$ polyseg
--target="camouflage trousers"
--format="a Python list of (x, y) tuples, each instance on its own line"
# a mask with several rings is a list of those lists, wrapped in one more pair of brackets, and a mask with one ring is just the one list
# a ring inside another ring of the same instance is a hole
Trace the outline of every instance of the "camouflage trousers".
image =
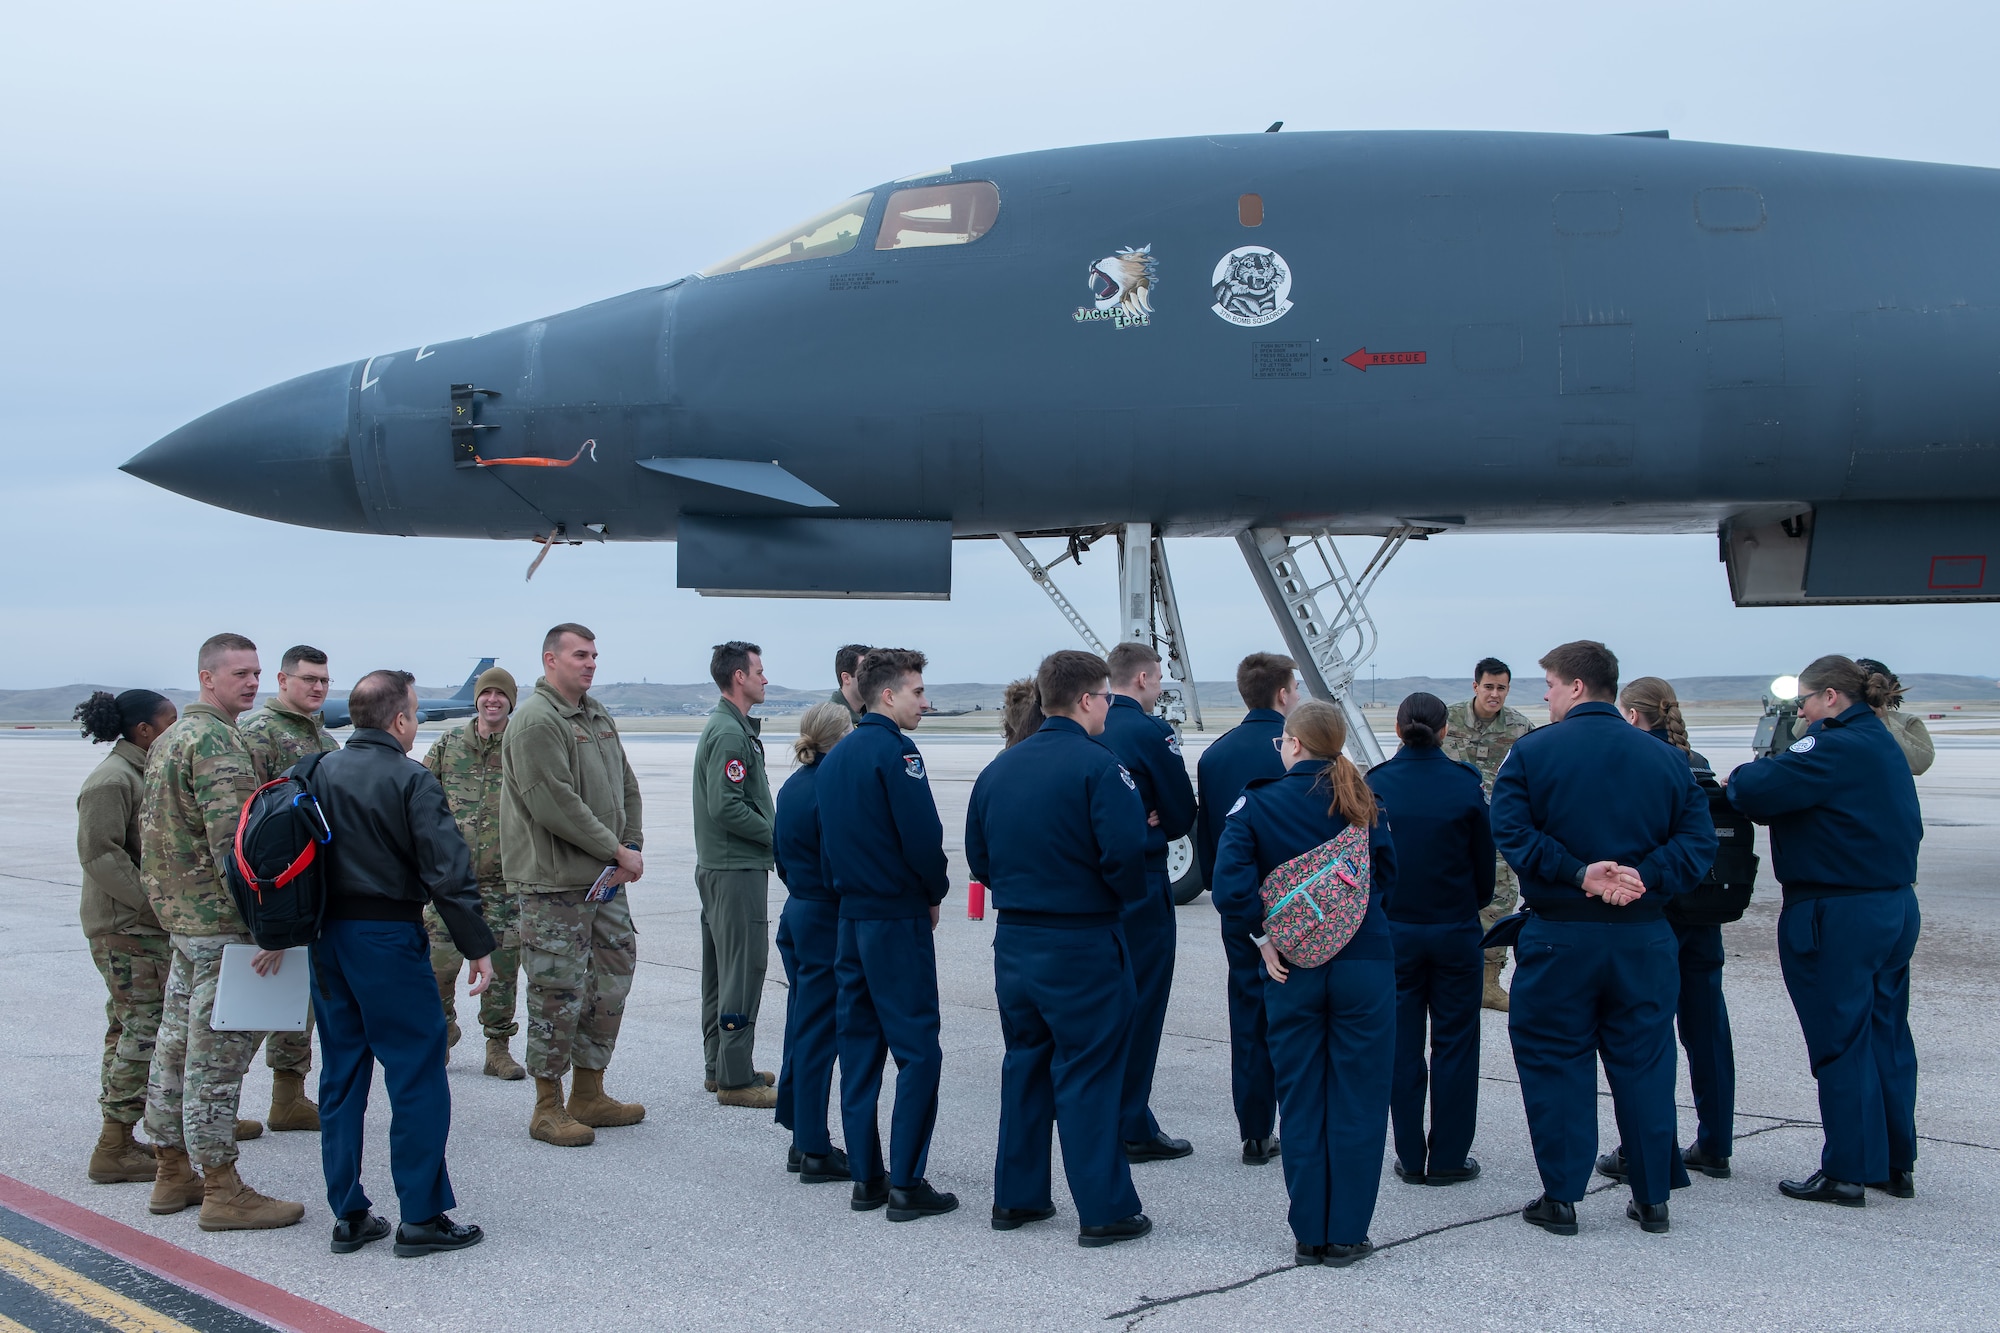
[[(479, 1018), (486, 1038), (509, 1039), (521, 1030), (515, 1018), (521, 956), (519, 924), (521, 896), (502, 883), (482, 883), (479, 887), (483, 917), (497, 940), (491, 957), (495, 979), (480, 999)], [(447, 986), (454, 987), (467, 962), (455, 945), (434, 906), (425, 908), (425, 922), (430, 944), (431, 965), (443, 997)], [(455, 992), (452, 999), (442, 1001), (447, 1019), (455, 1019)]]
[(90, 952), (109, 992), (105, 1008), (107, 1026), (101, 1065), (100, 1106), (104, 1119), (136, 1125), (144, 1112), (151, 1060), (161, 1016), (171, 948), (165, 936), (108, 935), (89, 939)]
[(265, 1043), (266, 1064), (271, 1070), (294, 1072), (302, 1077), (312, 1069), (312, 1054), (311, 1039), (314, 1021), (309, 992), (306, 1028), (297, 1032), (276, 1032), (268, 1034)]
[(597, 1071), (609, 1067), (636, 965), (636, 937), (624, 891), (607, 903), (585, 902), (585, 888), (557, 892), (520, 894), (519, 927), (521, 968), (526, 984), (526, 1069), (535, 1078), (559, 1079), (572, 1065)]
[[(1490, 905), (1478, 914), (1483, 928), (1488, 929), (1502, 917), (1515, 911), (1519, 900), (1518, 881), (1512, 868), (1502, 859), (1496, 857), (1495, 895)], [(1486, 961), (1490, 965), (1504, 965), (1509, 951), (1505, 947), (1485, 950)]]
[(194, 936), (171, 935), (172, 955), (150, 1069), (144, 1124), (148, 1137), (156, 1144), (184, 1150), (203, 1171), (231, 1164), (238, 1158), (234, 1135), (242, 1081), (266, 1033), (212, 1030), (210, 1024), (224, 945), (252, 942), (244, 935)]

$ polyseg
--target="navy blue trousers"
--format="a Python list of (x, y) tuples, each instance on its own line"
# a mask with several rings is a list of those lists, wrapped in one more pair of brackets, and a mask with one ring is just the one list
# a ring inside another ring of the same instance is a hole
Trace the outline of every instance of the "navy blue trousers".
[(1276, 1093), (1263, 998), (1265, 971), (1260, 951), (1247, 934), (1234, 933), (1224, 924), (1221, 937), (1228, 964), (1227, 997), (1231, 1043), (1231, 1091), (1241, 1139), (1267, 1138), (1274, 1130), (1276, 1111)]
[(838, 989), (835, 974), (839, 930), (838, 903), (789, 897), (782, 910), (775, 938), (789, 986), (775, 1118), (777, 1123), (793, 1131), (793, 1146), (804, 1155), (826, 1155), (832, 1148), (828, 1127), (828, 1107), (836, 1055), (836, 1010)]
[(839, 919), (836, 963), (838, 1052), (841, 1069), (841, 1110), (852, 1178), (857, 1182), (873, 1181), (885, 1174), (877, 1112), (885, 1056), (893, 1054), (899, 1071), (891, 1122), (891, 1155), (888, 1172), (891, 1187), (909, 1188), (923, 1178), (937, 1113), (941, 1066), (940, 1019), (932, 925), (927, 917), (878, 920)]
[(1588, 1187), (1598, 1147), (1597, 1065), (1600, 1052), (1629, 1169), (1632, 1195), (1641, 1205), (1666, 1202), (1670, 1189), (1688, 1184), (1676, 1142), (1674, 1022), (1679, 990), (1678, 943), (1665, 920), (1635, 922), (1556, 922), (1532, 915), (1517, 941), (1517, 966), (1511, 991), (1509, 1030), (1536, 1162), (1549, 1198), (1577, 1202)]
[(1290, 1202), (1289, 1221), (1298, 1244), (1355, 1244), (1367, 1238), (1381, 1176), (1394, 1056), (1396, 1013), (1395, 963), (1386, 959), (1335, 960), (1311, 969), (1292, 968), (1284, 984), (1268, 981), (1264, 988), (1270, 1046), (1283, 1125), (1283, 1167)]
[(1821, 1165), (1827, 1175), (1846, 1182), (1865, 1183), (1887, 1180), (1889, 1170), (1913, 1170), (1917, 1154), (1915, 1119), (1917, 1061), (1908, 1020), (1910, 962), (1922, 926), (1915, 890), (1906, 888), (1787, 902), (1777, 930), (1781, 968), (1802, 1028), (1818, 1090), (1825, 1140)]
[(1687, 1059), (1697, 1119), (1696, 1145), (1706, 1154), (1725, 1159), (1732, 1155), (1735, 1076), (1732, 1033), (1722, 983), (1724, 952), (1720, 925), (1670, 922), (1678, 943), (1679, 998), (1676, 1013), (1680, 1042)]
[(1149, 862), (1146, 869), (1147, 895), (1145, 901), (1126, 910), (1122, 923), (1129, 951), (1137, 998), (1131, 1022), (1130, 1045), (1122, 1081), (1120, 1127), (1123, 1140), (1138, 1141), (1154, 1138), (1161, 1130), (1149, 1104), (1175, 967), (1177, 940), (1177, 920), (1164, 863), (1156, 867)]
[[(1475, 1135), (1479, 1089), (1480, 1018), (1484, 959), (1481, 924), (1476, 916), (1454, 923), (1408, 923), (1390, 920), (1396, 967), (1396, 1045), (1390, 1109), (1397, 1157), (1407, 1172), (1462, 1169)], [(1425, 1134), (1425, 1101), (1429, 1090), (1430, 1130)], [(1429, 1062), (1425, 1059), (1428, 1026)]]
[(1121, 930), (1117, 925), (1070, 929), (1011, 924), (1002, 919), (994, 938), (995, 987), (1005, 1047), (993, 1205), (1003, 1208), (1038, 1209), (1052, 1206), (1052, 1128), (1061, 1135), (1066, 1179), (1082, 1226), (1105, 1225), (1141, 1211), (1119, 1134), (1120, 1094), (1136, 992)]
[(444, 1159), (452, 1109), (446, 1074), (446, 1027), (431, 969), (426, 931), (420, 923), (329, 920), (311, 951), (321, 1055), (319, 1086), (322, 1160), (329, 1207), (336, 1217), (368, 1209), (372, 1204), (361, 1183), (365, 1115), (375, 1067), (380, 1062), (391, 1106), (390, 1160), (401, 1220), (415, 1225), (456, 1206)]

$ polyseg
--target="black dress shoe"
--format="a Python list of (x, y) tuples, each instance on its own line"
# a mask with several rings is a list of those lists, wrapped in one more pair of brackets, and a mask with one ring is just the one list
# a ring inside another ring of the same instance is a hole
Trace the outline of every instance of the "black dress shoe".
[(1621, 1147), (1596, 1159), (1595, 1166), (1596, 1172), (1622, 1184), (1628, 1182), (1629, 1170)]
[(354, 1253), (368, 1244), (388, 1236), (392, 1225), (385, 1219), (363, 1210), (337, 1219), (333, 1229), (331, 1249), (334, 1254)]
[(1326, 1246), (1297, 1243), (1295, 1247), (1295, 1266), (1317, 1266), (1322, 1264)]
[(1189, 1140), (1174, 1138), (1159, 1131), (1151, 1139), (1135, 1141), (1124, 1141), (1123, 1146), (1129, 1162), (1136, 1163), (1158, 1160), (1171, 1160), (1185, 1157), (1192, 1154), (1193, 1148)]
[(1869, 1182), (1867, 1188), (1878, 1190), (1898, 1199), (1913, 1199), (1915, 1195), (1913, 1176), (1913, 1170), (1904, 1170), (1892, 1169), (1887, 1180), (1879, 1182)]
[(1143, 1237), (1151, 1231), (1153, 1224), (1144, 1213), (1137, 1213), (1109, 1224), (1079, 1227), (1078, 1242), (1080, 1246), (1094, 1248), (1106, 1246)]
[(1576, 1235), (1578, 1230), (1574, 1203), (1552, 1200), (1544, 1193), (1522, 1210), (1523, 1220), (1555, 1235), (1569, 1236)]
[(1422, 1179), (1423, 1183), (1434, 1186), (1448, 1186), (1473, 1180), (1481, 1174), (1481, 1168), (1477, 1160), (1468, 1155), (1462, 1167), (1443, 1170), (1432, 1168)]
[(1626, 1214), (1629, 1219), (1637, 1221), (1644, 1232), (1651, 1234), (1662, 1234), (1668, 1232), (1670, 1228), (1668, 1203), (1663, 1203), (1641, 1205), (1636, 1200), (1628, 1201)]
[(418, 1224), (402, 1223), (398, 1225), (393, 1250), (396, 1257), (416, 1257), (433, 1253), (464, 1249), (479, 1244), (485, 1237), (479, 1226), (458, 1224), (442, 1213), (427, 1221)]
[(857, 1182), (853, 1184), (850, 1206), (853, 1211), (870, 1211), (888, 1204), (890, 1193), (887, 1175), (865, 1182)]
[(1865, 1191), (1863, 1185), (1833, 1179), (1820, 1169), (1803, 1181), (1781, 1180), (1779, 1186), (1781, 1193), (1790, 1198), (1805, 1201), (1829, 1202), (1844, 1207), (1858, 1208), (1866, 1206)]
[(787, 1159), (787, 1172), (795, 1174), (800, 1171), (803, 1155), (795, 1145), (788, 1148)]
[(891, 1187), (889, 1191), (887, 1219), (892, 1222), (904, 1222), (951, 1212), (958, 1208), (959, 1202), (955, 1194), (937, 1191), (924, 1179), (907, 1188)]
[(1342, 1244), (1330, 1243), (1323, 1247), (1322, 1262), (1325, 1267), (1346, 1267), (1358, 1262), (1372, 1253), (1374, 1248), (1371, 1242), (1366, 1240), (1353, 1244)]
[(990, 1226), (997, 1231), (1010, 1231), (1027, 1224), (1053, 1218), (1056, 1212), (1053, 1206), (1038, 1208), (1007, 1208), (993, 1206)]
[(1396, 1177), (1404, 1183), (1419, 1186), (1426, 1184), (1426, 1175), (1422, 1171), (1415, 1172), (1407, 1170), (1399, 1159), (1394, 1159), (1393, 1164), (1393, 1170)]
[(1713, 1179), (1727, 1179), (1731, 1177), (1732, 1171), (1729, 1158), (1725, 1156), (1714, 1156), (1701, 1151), (1698, 1144), (1692, 1144), (1683, 1151), (1683, 1161), (1688, 1170), (1698, 1172)]
[(801, 1156), (797, 1169), (801, 1184), (831, 1183), (848, 1180), (851, 1174), (848, 1158), (840, 1147), (833, 1147), (826, 1155), (806, 1154)]
[(1280, 1155), (1280, 1140), (1273, 1136), (1243, 1140), (1242, 1162), (1247, 1165), (1264, 1165)]

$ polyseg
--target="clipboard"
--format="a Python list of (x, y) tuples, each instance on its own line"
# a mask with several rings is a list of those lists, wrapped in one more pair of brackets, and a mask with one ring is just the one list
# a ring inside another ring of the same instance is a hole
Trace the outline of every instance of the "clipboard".
[(258, 976), (250, 963), (259, 950), (254, 944), (229, 944), (224, 947), (210, 1023), (212, 1031), (303, 1032), (307, 1027), (311, 970), (307, 945), (288, 949), (276, 975)]

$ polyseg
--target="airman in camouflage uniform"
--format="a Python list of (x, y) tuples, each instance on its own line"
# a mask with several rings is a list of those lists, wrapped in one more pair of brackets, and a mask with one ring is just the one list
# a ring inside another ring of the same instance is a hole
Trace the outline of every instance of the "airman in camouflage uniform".
[[(512, 674), (496, 666), (481, 674), (474, 686), (480, 712), (476, 719), (446, 733), (430, 747), (422, 762), (439, 778), (460, 833), (467, 842), (479, 888), (483, 914), (498, 943), (491, 956), (495, 977), (480, 999), (480, 1020), (488, 1044), (485, 1074), (504, 1079), (524, 1079), (526, 1070), (512, 1058), (508, 1042), (520, 1029), (515, 1017), (520, 956), (520, 896), (510, 889), (503, 876), (500, 843), (501, 752), (503, 735), (517, 695)], [(432, 964), (448, 1026), (448, 1045), (455, 1046), (460, 1036), (456, 1015), (456, 981), (465, 964), (434, 906), (425, 909)], [(486, 717), (489, 705), (499, 714), (493, 720)]]
[(254, 698), (258, 671), (254, 645), (239, 635), (212, 638), (202, 649), (202, 695), (150, 748), (145, 775), (141, 822), (140, 876), (150, 907), (169, 935), (172, 953), (147, 1089), (145, 1125), (159, 1159), (150, 1211), (168, 1214), (200, 1202), (204, 1230), (263, 1228), (293, 1224), (303, 1216), (303, 1206), (267, 1198), (243, 1185), (236, 1171), (235, 1129), (241, 1082), (264, 1033), (214, 1030), (210, 1025), (223, 950), (227, 944), (251, 942), (223, 876), (241, 807), (256, 786), (252, 762), (233, 720)]
[[(542, 656), (544, 672), (503, 733), (501, 816), (502, 857), (508, 887), (520, 894), (519, 929), (527, 1015), (526, 1068), (538, 1085), (530, 1136), (562, 1147), (594, 1143), (594, 1128), (634, 1124), (645, 1116), (645, 1106), (611, 1099), (603, 1087), (635, 972), (637, 947), (625, 884), (643, 872), (641, 795), (612, 718), (588, 692), (596, 661), (595, 637), (582, 627), (566, 623), (549, 631)], [(623, 878), (614, 897), (592, 902), (588, 894), (606, 867), (615, 867)], [(570, 1096), (564, 1103), (562, 1077), (573, 1070)]]
[(135, 1142), (131, 1130), (143, 1113), (150, 1060), (159, 1023), (169, 954), (168, 938), (148, 903), (139, 875), (140, 813), (147, 748), (160, 730), (160, 721), (173, 717), (173, 705), (154, 693), (134, 690), (127, 695), (140, 710), (157, 701), (151, 718), (129, 727), (108, 693), (77, 709), (79, 719), (100, 700), (111, 704), (85, 719), (86, 733), (101, 742), (116, 735), (112, 750), (85, 782), (78, 796), (78, 850), (82, 876), (80, 915), (92, 958), (107, 986), (106, 1027), (100, 1082), (101, 1135), (88, 1163), (87, 1176), (96, 1183), (151, 1182), (158, 1168), (150, 1147)]
[[(241, 719), (238, 728), (250, 756), (258, 785), (272, 781), (307, 755), (336, 751), (340, 746), (323, 725), (317, 712), (306, 713), (293, 706), (286, 696), (291, 668), (312, 666), (287, 655), (287, 670), (280, 673), (280, 694)], [(311, 1037), (312, 1025), (309, 1001), (307, 1028), (303, 1031), (270, 1033), (266, 1043), (266, 1063), (274, 1073), (270, 1126), (274, 1130), (319, 1130), (318, 1107), (303, 1095), (303, 1078), (312, 1068)], [(324, 662), (316, 665), (321, 674), (326, 670)], [(324, 684), (315, 692), (323, 695)]]
[[(1490, 802), (1495, 777), (1515, 741), (1535, 728), (1534, 722), (1504, 702), (1512, 678), (1503, 665), (1489, 659), (1482, 662), (1475, 680), (1475, 697), (1449, 706), (1447, 714), (1447, 732), (1441, 747), (1449, 757), (1477, 767), (1485, 794)], [(1518, 881), (1503, 858), (1496, 858), (1495, 893), (1491, 904), (1480, 912), (1481, 924), (1488, 928), (1501, 917), (1514, 911), (1519, 899)], [(1506, 960), (1506, 949), (1487, 949), (1482, 1005), (1505, 1012), (1509, 1005), (1508, 991), (1499, 982)]]

